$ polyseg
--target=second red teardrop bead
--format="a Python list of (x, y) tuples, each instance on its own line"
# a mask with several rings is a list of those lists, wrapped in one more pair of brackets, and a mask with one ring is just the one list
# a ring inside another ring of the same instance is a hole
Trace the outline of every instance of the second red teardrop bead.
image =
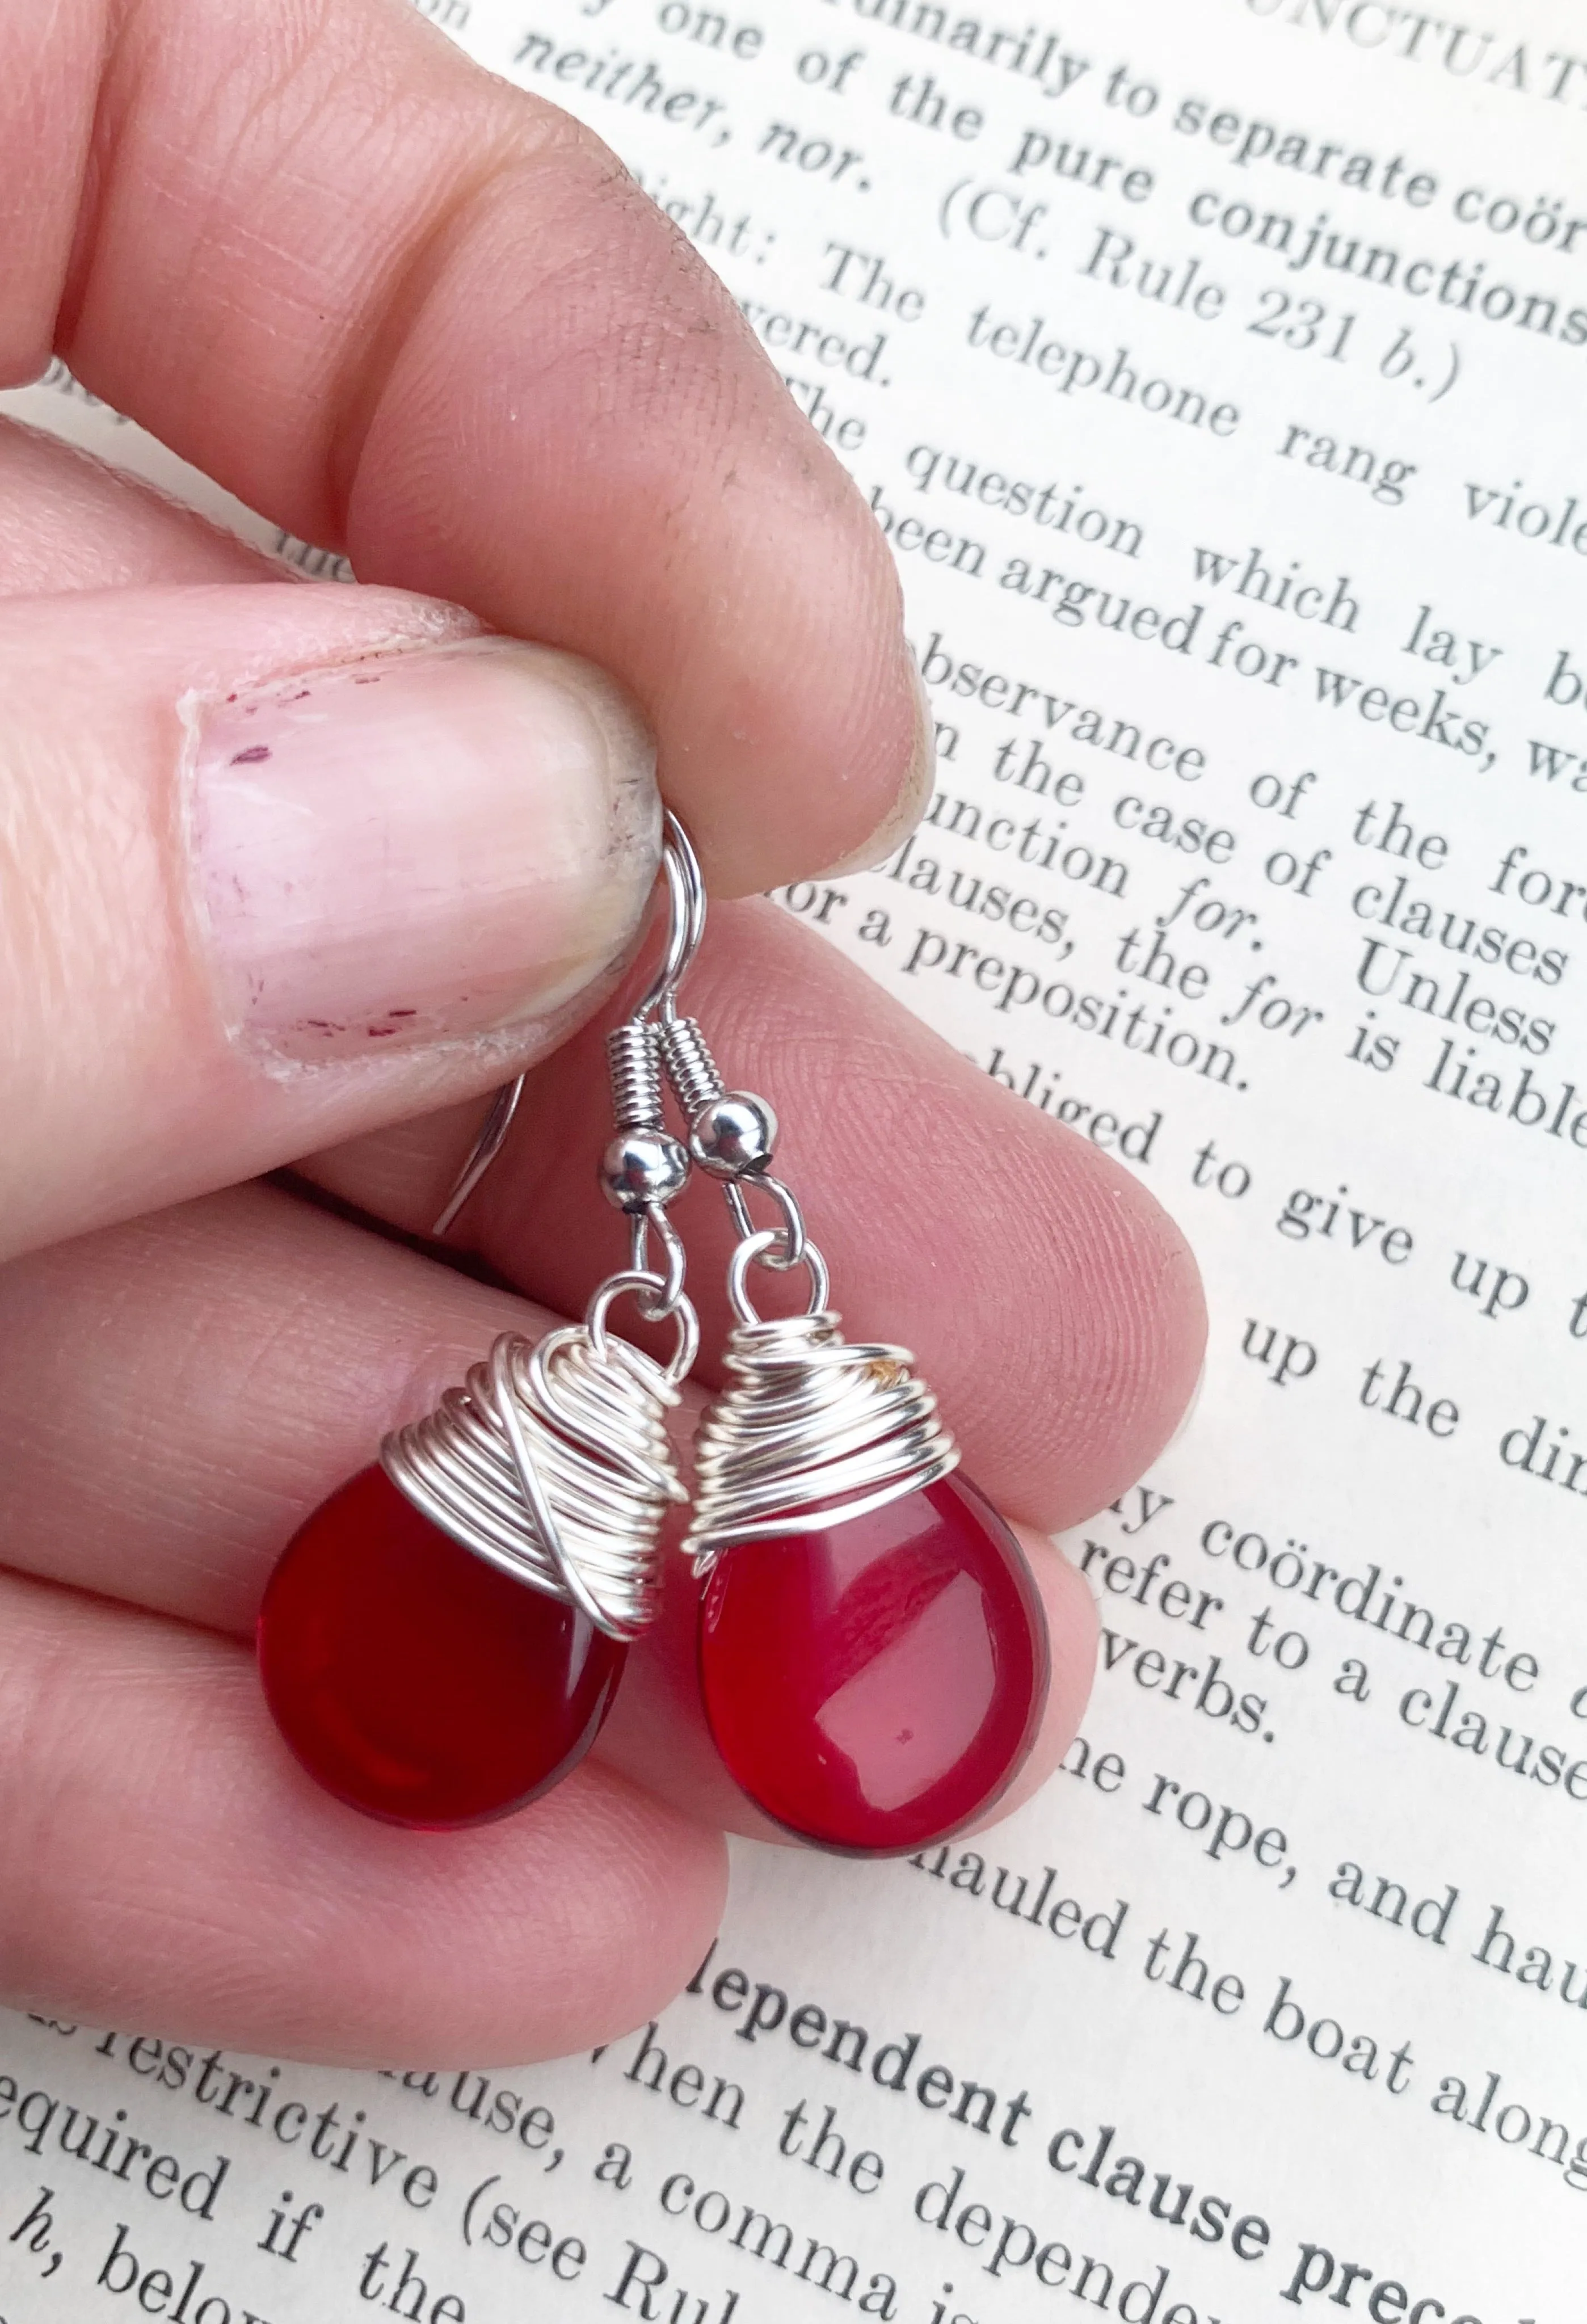
[(907, 1853), (950, 1834), (998, 1799), (1028, 1754), (1046, 1701), (1049, 1663), (1044, 1613), (1018, 1540), (975, 1488), (956, 1472), (872, 1512), (805, 1535), (767, 1533), (726, 1549), (708, 1581), (702, 1603), (698, 1660), (706, 1713), (721, 1755), (742, 1788), (779, 1823), (831, 1850), (869, 1854)]
[(627, 1652), (566, 1603), (530, 1588), (454, 1542), (410, 1502), (378, 1466), (370, 1466), (333, 1494), (296, 1534), (272, 1573), (259, 1613), (257, 1646), (263, 1692), (280, 1730), (307, 1772), (345, 1803), (379, 1819), (419, 1829), (452, 1829), (492, 1820), (526, 1805), (569, 1773), (594, 1739), (610, 1706)]

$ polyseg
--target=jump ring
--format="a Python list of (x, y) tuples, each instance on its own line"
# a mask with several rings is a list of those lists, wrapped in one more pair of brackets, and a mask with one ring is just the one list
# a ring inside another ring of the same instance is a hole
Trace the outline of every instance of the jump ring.
[[(641, 1313), (646, 1321), (653, 1323), (664, 1322), (677, 1312), (683, 1299), (687, 1258), (680, 1237), (663, 1209), (653, 1204), (644, 1215), (661, 1239), (667, 1263), (661, 1295), (650, 1302), (641, 1301)], [(641, 1259), (634, 1271), (641, 1273), (651, 1272)]]
[[(667, 1279), (656, 1273), (630, 1270), (609, 1277), (592, 1297), (584, 1320), (596, 1354), (603, 1362), (608, 1360), (607, 1314), (614, 1298), (631, 1292), (640, 1301), (641, 1315), (647, 1314), (647, 1305), (667, 1291)], [(669, 1312), (678, 1332), (678, 1343), (670, 1362), (662, 1369), (669, 1386), (676, 1386), (691, 1370), (698, 1351), (700, 1325), (692, 1303), (681, 1295)]]
[(775, 1271), (789, 1271), (803, 1262), (807, 1246), (807, 1233), (802, 1210), (790, 1189), (767, 1172), (753, 1172), (728, 1184), (724, 1189), (736, 1224), (743, 1240), (754, 1240), (757, 1234), (745, 1196), (751, 1188), (761, 1188), (770, 1195), (781, 1214), (782, 1225), (773, 1233), (770, 1254), (762, 1262)]
[[(727, 1289), (730, 1304), (740, 1324), (753, 1325), (763, 1321), (747, 1294), (747, 1273), (752, 1263), (776, 1264), (765, 1256), (775, 1250), (782, 1239), (782, 1230), (767, 1230), (750, 1238), (736, 1246), (728, 1268)], [(806, 1312), (811, 1317), (826, 1310), (830, 1288), (828, 1269), (822, 1255), (814, 1242), (805, 1238), (798, 1261), (784, 1260), (784, 1268), (802, 1262), (810, 1276), (811, 1291)]]

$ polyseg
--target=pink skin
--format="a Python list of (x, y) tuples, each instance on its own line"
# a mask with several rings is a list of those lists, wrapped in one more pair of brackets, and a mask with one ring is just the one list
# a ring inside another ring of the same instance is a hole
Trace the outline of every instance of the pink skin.
[(636, 696), (663, 746), (663, 784), (695, 835), (717, 892), (746, 892), (832, 865), (922, 802), (927, 778), (891, 562), (854, 485), (796, 412), (729, 296), (592, 134), (548, 104), (484, 76), (420, 19), (363, 0), (306, 8), (282, 1), (64, 0), (48, 12), (9, 12), (0, 49), (0, 212), (9, 222), (0, 322), (0, 377), (34, 377), (53, 345), (86, 384), (299, 537), (349, 552), (360, 578), (457, 599), (492, 626), (596, 659)]
[[(704, 1953), (722, 1903), (724, 1826), (754, 1829), (699, 1725), (686, 1581), (633, 1664), (601, 1749), (563, 1788), (511, 1823), (437, 1839), (367, 1825), (313, 1791), (268, 1729), (243, 1641), (269, 1563), (301, 1517), (508, 1325), (533, 1332), (611, 1263), (614, 1225), (588, 1189), (600, 1099), (592, 1032), (547, 1056), (622, 971), (612, 961), (535, 1029), (279, 1072), (230, 1038), (177, 877), (183, 703), (487, 624), (590, 656), (616, 673), (658, 734), (663, 787), (700, 838), (718, 892), (769, 886), (885, 844), (919, 803), (926, 768), (890, 565), (851, 487), (792, 410), (724, 296), (588, 134), (473, 71), (400, 9), (73, 0), (0, 33), (0, 207), (14, 225), (0, 299), (0, 365), (14, 379), (41, 368), (51, 335), (82, 378), (294, 531), (351, 550), (363, 577), (433, 595), (291, 587), (186, 517), (53, 447), (0, 431), (0, 648), (8, 703), (0, 767), (18, 812), (0, 900), (0, 1006), (14, 1103), (0, 1218), (11, 1253), (0, 1286), (0, 1862), (26, 1868), (0, 1895), (0, 1995), (14, 2003), (267, 2052), (413, 2064), (562, 2052), (643, 2020)], [(717, 917), (696, 995), (735, 1075), (780, 1102), (789, 1167), (828, 1246), (850, 1328), (912, 1343), (987, 1494), (1028, 1526), (1069, 1523), (1121, 1491), (1169, 1435), (1197, 1371), (1204, 1320), (1189, 1255), (1140, 1188), (1092, 1149), (990, 1085), (833, 956), (761, 906)], [(464, 1228), (512, 1291), (486, 1288), (274, 1186), (206, 1192), (299, 1157), (345, 1201), (404, 1228), (421, 1223), (470, 1139), (485, 1088), (540, 1056), (521, 1133)], [(1056, 1646), (1050, 1713), (1022, 1789), (1052, 1767), (1075, 1729), (1089, 1678), (1094, 1621), (1084, 1584), (1031, 1536)], [(703, 1195), (690, 1205), (702, 1285), (720, 1270), (722, 1225)], [(896, 1139), (925, 1157), (912, 1193), (871, 1164)], [(844, 1092), (865, 1087), (866, 1139), (845, 1135)]]

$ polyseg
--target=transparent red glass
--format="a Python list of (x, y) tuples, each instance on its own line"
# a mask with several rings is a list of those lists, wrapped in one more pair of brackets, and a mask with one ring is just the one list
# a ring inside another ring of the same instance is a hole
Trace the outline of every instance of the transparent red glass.
[(420, 1829), (452, 1829), (486, 1821), (526, 1805), (567, 1774), (592, 1743), (610, 1706), (627, 1653), (574, 1609), (516, 1581), (452, 1541), (410, 1503), (378, 1466), (368, 1467), (328, 1499), (294, 1536), (272, 1575), (260, 1612), (256, 1645), (268, 1708), (292, 1751), (312, 1777), (349, 1805), (388, 1821)]
[(1033, 1742), (1047, 1690), (1049, 1662), (1044, 1612), (1018, 1540), (977, 1489), (957, 1472), (870, 1514), (804, 1535), (768, 1535), (727, 1549), (707, 1583), (700, 1613), (699, 1665), (706, 1713), (721, 1755), (742, 1788), (779, 1823), (829, 1849), (870, 1855), (909, 1852), (948, 1835), (993, 1803), (1011, 1780)]

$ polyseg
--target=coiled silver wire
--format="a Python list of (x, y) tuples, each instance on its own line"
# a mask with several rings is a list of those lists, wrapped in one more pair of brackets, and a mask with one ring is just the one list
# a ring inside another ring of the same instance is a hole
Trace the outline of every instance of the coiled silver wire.
[(619, 1130), (647, 1127), (662, 1121), (662, 1066), (660, 1037), (653, 1022), (630, 1018), (609, 1030), (606, 1044), (614, 1122)]
[(937, 1415), (935, 1396), (911, 1371), (913, 1357), (902, 1347), (844, 1342), (837, 1314), (823, 1307), (792, 1318), (741, 1322), (728, 1341), (724, 1360), (733, 1383), (710, 1407), (696, 1443), (697, 1481), (693, 1518), (682, 1546), (703, 1575), (735, 1544), (760, 1535), (806, 1533), (866, 1514), (947, 1475), (959, 1463), (959, 1449)]
[(675, 1016), (663, 1020), (659, 1033), (669, 1075), (686, 1121), (691, 1124), (701, 1111), (725, 1092), (723, 1077), (697, 1019)]
[(664, 1423), (697, 1346), (697, 1328), (687, 1302), (676, 1317), (680, 1341), (672, 1364), (665, 1368), (604, 1328), (606, 1305), (622, 1290), (654, 1295), (660, 1279), (619, 1275), (602, 1287), (585, 1323), (554, 1331), (537, 1343), (506, 1333), (429, 1416), (389, 1434), (381, 1447), (382, 1464), (401, 1491), (455, 1541), (527, 1585), (574, 1605), (610, 1637), (627, 1642), (654, 1618), (660, 1585), (659, 1534), (668, 1504), (687, 1501)]

